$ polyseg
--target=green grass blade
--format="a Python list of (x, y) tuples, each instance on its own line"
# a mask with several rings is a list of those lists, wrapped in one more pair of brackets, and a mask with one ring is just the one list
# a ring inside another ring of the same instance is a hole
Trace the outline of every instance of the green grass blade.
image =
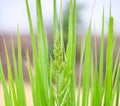
[(76, 105), (75, 101), (76, 103), (76, 94), (75, 96), (76, 92), (76, 83), (75, 76), (75, 72), (76, 68), (75, 70), (76, 60), (76, 35), (77, 37), (76, 32), (76, 13), (77, 15), (76, 10), (77, 7), (76, 6), (76, 3), (77, 5), (76, 0), (74, 0), (73, 3), (73, 41), (72, 45), (73, 43), (72, 48), (74, 48), (74, 51), (72, 56), (73, 58), (72, 57), (73, 65), (73, 71), (74, 69), (72, 76), (72, 88), (73, 86), (72, 91), (72, 96), (73, 98), (71, 99), (74, 99), (72, 103), (72, 105)]
[(28, 17), (30, 32), (31, 39), (32, 43), (33, 55), (34, 66), (35, 70), (35, 85), (36, 89), (35, 87), (36, 102), (34, 103), (35, 105), (36, 106), (39, 104), (40, 104), (41, 101), (39, 95), (40, 97), (40, 95), (39, 91), (37, 91), (39, 88), (40, 87), (39, 84), (37, 84), (39, 80), (37, 76), (39, 76), (38, 72), (39, 74), (39, 71), (38, 58), (36, 44), (34, 33), (32, 22), (31, 13), (30, 15), (30, 10), (28, 2), (28, 0), (26, 0), (26, 5)]
[[(61, 42), (61, 46), (63, 50), (64, 56), (65, 56), (65, 48), (63, 36), (63, 20), (62, 7), (62, 0), (60, 0), (60, 36)], [(66, 60), (66, 57), (64, 57), (65, 58)]]
[[(76, 0), (74, 0), (73, 9), (73, 35), (76, 36), (76, 19), (77, 13), (76, 10), (77, 12), (76, 7), (77, 9), (76, 4)], [(76, 39), (75, 38), (77, 37), (74, 37), (76, 43)], [(76, 48), (76, 47), (75, 46), (75, 48)]]
[(49, 82), (48, 80), (49, 72), (48, 55), (48, 51), (47, 47), (46, 38), (44, 30), (43, 20), (42, 17), (41, 2), (40, 0), (36, 0), (36, 8), (37, 20), (38, 36), (38, 48), (39, 56), (38, 58), (36, 47), (36, 43), (35, 41), (33, 28), (32, 23), (30, 12), (29, 6), (28, 4), (28, 0), (26, 0), (26, 4), (28, 16), (29, 23), (31, 35), (32, 44), (33, 52), (34, 65), (35, 71), (35, 90), (36, 100), (37, 98), (36, 103), (37, 101), (36, 105), (42, 104), (40, 105), (45, 105), (49, 104), (47, 100), (49, 99), (48, 92), (48, 87), (49, 89), (48, 82)]
[(120, 54), (120, 50), (119, 50), (114, 64), (113, 70), (112, 81), (112, 82), (114, 86), (114, 82), (116, 78), (115, 75), (116, 77), (116, 73), (119, 60)]
[(93, 59), (94, 61), (93, 56), (93, 51), (91, 51), (91, 106), (93, 105), (93, 101), (94, 95), (93, 90), (94, 92), (94, 77), (95, 79), (94, 74), (94, 64)]
[(57, 17), (57, 11), (56, 0), (54, 0), (53, 3), (53, 9), (54, 13), (53, 17), (54, 27), (54, 43), (55, 41), (58, 30), (58, 26)]
[(119, 106), (119, 100), (120, 88), (120, 64), (118, 68), (118, 72), (119, 76), (118, 74), (117, 85), (117, 89), (116, 94), (117, 92), (116, 97), (116, 104), (115, 102), (116, 106)]
[(92, 80), (93, 84), (92, 87), (92, 91), (91, 96), (92, 94), (92, 100), (91, 98), (92, 102), (91, 100), (92, 106), (97, 106), (95, 105), (101, 106), (100, 95), (99, 90), (99, 86), (98, 75), (98, 71), (97, 58), (97, 50), (96, 37), (95, 38), (95, 52), (94, 61), (95, 61), (93, 70), (95, 70), (91, 72), (93, 72), (93, 77), (92, 75), (93, 79), (92, 77), (93, 82)]
[(86, 39), (85, 41), (86, 38), (84, 36), (83, 42), (81, 44), (81, 52), (80, 63), (80, 67), (79, 76), (79, 80), (78, 91), (77, 102), (77, 106), (81, 105), (80, 104), (80, 96), (81, 82), (82, 72), (83, 66), (82, 68), (83, 63), (83, 59), (85, 50), (85, 43)]
[(12, 95), (10, 95), (13, 101), (14, 106), (17, 106), (18, 104), (17, 98), (15, 90), (14, 82), (12, 73), (11, 66), (9, 58), (8, 53), (5, 42), (4, 40), (5, 50), (6, 55), (7, 61), (6, 59), (7, 63), (8, 77), (9, 89), (11, 93), (10, 94)]
[(34, 92), (36, 96), (36, 99), (34, 104), (36, 105), (34, 106), (36, 106), (41, 103), (42, 105), (40, 98), (40, 94), (39, 89), (40, 91), (40, 84), (42, 87), (42, 85), (39, 80), (40, 74), (39, 70), (40, 72), (40, 70), (38, 62), (38, 57), (36, 43), (34, 33), (32, 22), (30, 11), (29, 4), (28, 5), (28, 0), (26, 0), (26, 5), (28, 17), (29, 24), (30, 30), (31, 39), (32, 43), (33, 55), (33, 62), (34, 60), (33, 64), (34, 62), (35, 74), (35, 92)]
[[(40, 56), (39, 54), (41, 60), (42, 68), (43, 69), (45, 73), (44, 74), (44, 78), (45, 76), (47, 80), (45, 81), (48, 81), (48, 78), (47, 78), (49, 75), (49, 67), (48, 54), (47, 41), (44, 29), (44, 27), (42, 15), (41, 1), (40, 0), (36, 0), (36, 8), (37, 14), (36, 12), (37, 16), (37, 21), (38, 35), (38, 48), (39, 50), (38, 51), (40, 52)], [(48, 89), (48, 82), (46, 82), (46, 86), (45, 84), (46, 88), (46, 91), (47, 89), (46, 94), (48, 94), (47, 91), (48, 93), (47, 87)]]
[(106, 80), (105, 85), (106, 83), (105, 88), (105, 106), (110, 106), (111, 102), (112, 92), (112, 70), (113, 66), (112, 68), (113, 62), (113, 17), (111, 17), (109, 18), (109, 22), (108, 37), (108, 41), (107, 50), (106, 65)]
[[(44, 89), (43, 84), (45, 84), (43, 83), (43, 77), (42, 77), (42, 74), (40, 74), (40, 68), (38, 63), (36, 64), (36, 66), (35, 66), (35, 96), (36, 96), (36, 101), (37, 103), (36, 103), (37, 105), (36, 106), (38, 105), (48, 104), (46, 103), (45, 89)], [(41, 76), (40, 76), (41, 75)]]
[(28, 5), (28, 0), (26, 0), (26, 6), (28, 18), (29, 23), (30, 33), (32, 44), (32, 49), (33, 55), (34, 59), (33, 57), (34, 61), (35, 63), (36, 61), (34, 60), (37, 60), (37, 51), (35, 38), (34, 33), (33, 25), (32, 24), (32, 20), (30, 12), (29, 3)]
[(5, 106), (12, 106), (12, 100), (9, 94), (7, 87), (5, 78), (3, 72), (1, 60), (0, 58), (0, 82), (2, 83), (4, 94), (4, 98)]
[(14, 71), (15, 79), (16, 87), (16, 91), (18, 102), (18, 106), (20, 106), (20, 100), (18, 99), (20, 99), (18, 95), (19, 95), (20, 91), (19, 93), (19, 79), (17, 67), (17, 63), (15, 53), (13, 41), (12, 42), (12, 53), (13, 63)]
[(69, 21), (68, 36), (68, 41), (66, 53), (67, 65), (66, 75), (71, 71), (72, 71), (71, 82), (70, 93), (71, 97), (70, 100), (69, 104), (70, 102), (69, 106), (74, 106), (75, 104), (75, 63), (76, 49), (76, 37), (75, 33), (76, 35), (75, 30), (74, 28), (76, 24), (76, 19), (72, 17), (75, 15), (76, 15), (76, 8), (75, 10), (76, 6), (76, 1), (74, 1), (74, 6), (73, 4), (73, 0), (70, 0), (69, 15)]
[(54, 96), (55, 98), (54, 94), (53, 89), (53, 73), (52, 70), (53, 72), (52, 65), (51, 63), (53, 63), (53, 60), (51, 56), (50, 59), (50, 106), (54, 106), (55, 104)]
[(100, 106), (101, 106), (100, 98), (99, 94), (99, 90), (98, 86), (99, 88), (98, 83), (98, 74), (96, 69), (94, 69), (95, 71), (93, 75), (93, 81), (92, 94), (92, 106), (97, 106), (95, 105)]
[(63, 21), (62, 10), (62, 0), (60, 0), (60, 31), (61, 41), (63, 44), (63, 24), (62, 19)]
[(102, 93), (103, 77), (103, 69), (104, 55), (104, 9), (103, 9), (102, 22), (102, 33), (101, 40), (100, 53), (100, 60), (99, 73), (99, 77), (100, 89), (100, 93)]
[(85, 56), (84, 67), (84, 71), (83, 86), (83, 93), (82, 102), (82, 106), (87, 106), (88, 104), (88, 96), (89, 92), (90, 78), (90, 71), (91, 67), (90, 69), (91, 65), (91, 25), (90, 23), (88, 30), (86, 40)]
[[(69, 15), (69, 22), (68, 35), (68, 41), (66, 53), (66, 58), (69, 59), (68, 61), (67, 59), (68, 63), (70, 59), (69, 56), (73, 54), (71, 52), (73, 51), (70, 51), (71, 46), (72, 48), (72, 42), (71, 44), (72, 40), (73, 29), (72, 31), (73, 27), (72, 25), (73, 23), (73, 19), (72, 14), (73, 16), (72, 12), (72, 8), (73, 8), (72, 4), (72, 0), (70, 0), (70, 5), (69, 9), (70, 7), (69, 12), (70, 10)], [(71, 63), (69, 63), (69, 64), (70, 64)]]
[(26, 55), (27, 59), (28, 69), (30, 82), (32, 93), (32, 95), (34, 106), (37, 106), (36, 102), (37, 104), (36, 100), (37, 100), (35, 96), (35, 88), (34, 83), (35, 83), (33, 74), (32, 70), (32, 66), (31, 65), (29, 56), (28, 51)]
[[(115, 99), (116, 94), (118, 91), (119, 79), (119, 72), (120, 64), (119, 62), (118, 69), (117, 67), (116, 71), (117, 69), (115, 77), (114, 80), (115, 78), (113, 85), (112, 96), (112, 100), (111, 104), (113, 104)], [(118, 95), (118, 94), (117, 93), (117, 95)]]
[(99, 100), (102, 104), (103, 92), (103, 72), (104, 58), (104, 9), (103, 7), (102, 21), (102, 26), (101, 39), (100, 52), (100, 60), (99, 64), (100, 62), (99, 69), (99, 86), (98, 84), (99, 88), (99, 95), (100, 99), (99, 97), (100, 100)]
[(43, 96), (41, 96), (43, 104), (43, 105), (47, 105), (49, 104), (48, 99), (49, 101), (49, 95), (48, 95), (50, 83), (50, 74), (49, 67), (48, 52), (47, 41), (44, 29), (44, 27), (42, 13), (41, 2), (40, 0), (36, 0), (36, 8), (37, 22), (38, 38), (38, 50), (40, 61), (40, 70), (41, 80), (43, 84), (43, 88), (42, 88), (44, 92), (45, 95)]
[(22, 56), (21, 47), (20, 34), (19, 27), (18, 30), (18, 67), (19, 81), (19, 86), (20, 84), (19, 88), (19, 92), (18, 97), (19, 95), (18, 99), (20, 99), (20, 105), (25, 106), (26, 106), (26, 99), (25, 95), (24, 82), (23, 75), (22, 62)]

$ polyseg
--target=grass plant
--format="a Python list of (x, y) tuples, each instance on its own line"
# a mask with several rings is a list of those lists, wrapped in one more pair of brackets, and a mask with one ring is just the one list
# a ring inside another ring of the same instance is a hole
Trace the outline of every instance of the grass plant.
[[(81, 41), (80, 71), (78, 89), (76, 90), (77, 85), (75, 79), (76, 49), (76, 0), (70, 0), (69, 9), (69, 16), (68, 39), (66, 51), (64, 48), (63, 36), (62, 15), (62, 0), (60, 0), (60, 28), (58, 28), (57, 11), (56, 0), (53, 0), (53, 9), (54, 13), (53, 17), (54, 27), (54, 43), (53, 56), (51, 55), (49, 60), (47, 39), (45, 31), (44, 26), (42, 13), (41, 0), (36, 0), (37, 32), (37, 44), (36, 42), (35, 35), (33, 27), (29, 4), (28, 0), (24, 0), (26, 1), (26, 6), (29, 24), (31, 41), (32, 45), (33, 59), (33, 67), (31, 64), (29, 54), (26, 50), (27, 63), (30, 82), (33, 102), (33, 106), (81, 106), (79, 105), (86, 106), (90, 105), (93, 106), (101, 106), (103, 105), (108, 106), (119, 105), (120, 75), (120, 68), (119, 57), (120, 51), (115, 60), (115, 64), (113, 64), (113, 55), (115, 42), (114, 37), (114, 20), (112, 16), (109, 16), (108, 35), (107, 49), (106, 58), (106, 69), (103, 68), (104, 62), (104, 10), (103, 8), (102, 23), (102, 28), (101, 39), (99, 63), (100, 64), (98, 67), (97, 62), (98, 62), (96, 40), (95, 43), (95, 51), (92, 50), (91, 37), (91, 21), (86, 34), (82, 43)], [(4, 100), (5, 106), (27, 106), (26, 99), (23, 74), (22, 63), (22, 54), (21, 49), (20, 32), (18, 27), (18, 59), (16, 59), (13, 41), (12, 44), (12, 54), (14, 70), (12, 70), (7, 49), (5, 42), (4, 41), (7, 64), (8, 76), (8, 83), (6, 80), (3, 72), (2, 63), (0, 59), (0, 83), (2, 84), (4, 95)], [(82, 94), (82, 103), (80, 103), (80, 94)], [(102, 76), (105, 70), (105, 78)], [(82, 78), (82, 70), (83, 72), (83, 81)], [(14, 71), (14, 79), (12, 73)], [(82, 88), (82, 93), (81, 91)], [(77, 92), (77, 97), (76, 95)], [(90, 101), (89, 99), (90, 96)]]

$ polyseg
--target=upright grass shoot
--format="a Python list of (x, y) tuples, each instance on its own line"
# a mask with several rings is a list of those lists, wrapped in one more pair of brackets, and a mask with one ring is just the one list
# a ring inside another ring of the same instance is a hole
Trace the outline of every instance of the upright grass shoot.
[(14, 105), (17, 105), (18, 103), (17, 96), (15, 90), (15, 88), (13, 78), (11, 67), (11, 66), (8, 54), (5, 42), (4, 40), (5, 49), (7, 61), (7, 66), (8, 74), (8, 78), (9, 88), (11, 100), (12, 100)]
[(0, 80), (2, 84), (3, 88), (4, 96), (4, 101), (6, 106), (8, 106), (12, 105), (12, 102), (9, 91), (8, 90), (5, 78), (3, 72), (1, 60), (0, 61)]
[[(76, 34), (75, 30), (76, 26), (76, 0), (72, 1), (74, 0), (70, 0), (69, 15), (69, 20), (68, 35), (68, 41), (66, 53), (67, 63), (67, 67), (66, 74), (67, 74), (71, 71), (72, 71), (70, 89), (70, 96), (71, 94), (70, 100), (68, 104), (70, 106), (74, 106), (75, 104), (75, 63), (76, 49)], [(74, 1), (74, 5), (73, 3)]]
[(113, 61), (113, 17), (110, 16), (109, 21), (108, 37), (108, 44), (107, 49), (106, 64), (106, 72), (105, 87), (105, 104), (106, 106), (110, 106), (111, 104), (112, 90), (112, 75)]
[(77, 106), (81, 105), (80, 104), (80, 95), (81, 91), (80, 93), (81, 87), (81, 82), (82, 76), (82, 72), (83, 66), (82, 68), (84, 56), (85, 48), (85, 42), (86, 38), (85, 36), (83, 40), (82, 41), (84, 42), (81, 42), (81, 52), (80, 61), (80, 65), (79, 76), (79, 80), (78, 89), (77, 102)]
[(90, 86), (90, 78), (91, 64), (91, 23), (90, 23), (87, 34), (86, 39), (85, 54), (84, 67), (84, 71), (83, 86), (83, 91), (82, 102), (82, 106), (87, 106), (88, 104), (88, 98), (89, 92), (90, 88), (89, 90)]
[[(47, 42), (45, 34), (43, 20), (42, 13), (41, 2), (40, 0), (36, 0), (36, 11), (37, 19), (38, 39), (37, 41), (38, 45), (38, 54), (37, 51), (36, 46), (34, 33), (32, 23), (31, 14), (30, 16), (30, 11), (28, 3), (28, 1), (26, 0), (26, 4), (28, 16), (29, 23), (31, 35), (32, 43), (33, 53), (34, 51), (33, 55), (35, 72), (35, 78), (34, 82), (35, 84), (32, 91), (34, 91), (34, 93), (33, 93), (35, 98), (36, 98), (34, 102), (36, 102), (33, 104), (37, 105), (39, 104), (43, 105), (47, 105), (49, 104), (48, 99), (49, 101), (49, 84), (50, 82), (49, 77), (50, 73), (49, 68), (48, 53)], [(41, 96), (42, 95), (44, 96)]]
[(99, 69), (99, 79), (100, 87), (99, 85), (100, 93), (99, 91), (100, 95), (100, 99), (102, 100), (100, 100), (102, 103), (103, 89), (103, 72), (104, 58), (104, 7), (103, 9), (102, 22), (102, 27), (101, 40), (100, 53), (100, 60), (99, 64), (100, 62)]

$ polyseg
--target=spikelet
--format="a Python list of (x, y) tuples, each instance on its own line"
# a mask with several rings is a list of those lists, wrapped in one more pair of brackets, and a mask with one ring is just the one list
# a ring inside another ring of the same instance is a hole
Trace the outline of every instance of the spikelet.
[(53, 77), (54, 79), (56, 84), (59, 85), (63, 79), (64, 77), (65, 64), (66, 64), (63, 58), (63, 53), (60, 39), (60, 36), (57, 34), (54, 46), (53, 55), (54, 53), (54, 59), (51, 58), (51, 64), (53, 72), (52, 71)]
[(54, 92), (53, 94), (55, 95), (53, 95), (55, 99), (57, 105), (65, 105), (66, 101), (67, 99), (68, 101), (69, 95), (70, 81), (69, 76), (70, 78), (71, 74), (70, 72), (66, 77), (65, 75), (65, 71), (67, 62), (64, 59), (64, 54), (62, 48), (61, 42), (59, 34), (57, 34), (54, 46), (53, 55), (54, 53), (54, 58), (51, 57), (50, 61), (52, 74), (52, 80), (55, 82), (52, 84)]

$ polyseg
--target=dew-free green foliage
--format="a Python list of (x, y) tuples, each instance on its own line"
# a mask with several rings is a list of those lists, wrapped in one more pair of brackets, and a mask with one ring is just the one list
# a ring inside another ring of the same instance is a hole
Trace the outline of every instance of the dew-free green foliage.
[(84, 67), (84, 71), (83, 86), (83, 99), (82, 104), (83, 106), (87, 106), (88, 104), (88, 99), (89, 91), (90, 81), (90, 77), (91, 63), (91, 25), (90, 23), (88, 30), (86, 40), (85, 55)]
[[(92, 50), (91, 39), (91, 30), (92, 22), (90, 22), (87, 32), (81, 43), (80, 69), (79, 76), (79, 81), (78, 90), (75, 79), (75, 73), (76, 51), (76, 0), (70, 0), (69, 7), (69, 18), (68, 35), (68, 40), (66, 50), (64, 48), (62, 17), (62, 0), (60, 2), (60, 28), (58, 28), (57, 11), (56, 0), (53, 0), (53, 9), (54, 13), (53, 17), (54, 27), (54, 43), (53, 56), (51, 55), (49, 60), (48, 52), (48, 48), (46, 36), (44, 26), (42, 13), (41, 0), (36, 0), (36, 10), (37, 32), (37, 39), (35, 39), (35, 34), (33, 28), (31, 15), (29, 6), (29, 2), (30, 1), (26, 0), (26, 6), (29, 24), (31, 41), (32, 43), (33, 61), (33, 65), (31, 65), (30, 59), (28, 51), (26, 51), (27, 65), (29, 76), (30, 82), (33, 101), (33, 105), (36, 106), (81, 106), (79, 105), (86, 106), (90, 105), (93, 106), (99, 106), (103, 105), (108, 106), (113, 106), (114, 103), (117, 106), (119, 105), (120, 80), (120, 65), (119, 61), (120, 53), (120, 49), (117, 55), (113, 65), (113, 55), (115, 43), (114, 36), (114, 20), (110, 13), (108, 29), (108, 37), (106, 59), (106, 69), (103, 68), (105, 56), (104, 55), (104, 10), (103, 8), (102, 22), (101, 43), (100, 47), (99, 66), (98, 65), (97, 49), (96, 40), (95, 41), (95, 50)], [(0, 83), (2, 84), (4, 95), (4, 100), (5, 106), (27, 106), (26, 101), (25, 89), (24, 85), (22, 65), (22, 57), (20, 36), (20, 32), (18, 27), (18, 60), (16, 58), (13, 41), (12, 45), (13, 71), (10, 64), (9, 56), (5, 42), (4, 41), (7, 64), (8, 76), (8, 81), (6, 81), (3, 71), (1, 59), (0, 62)], [(14, 79), (12, 73), (14, 71)]]
[(106, 63), (106, 75), (105, 84), (106, 82), (105, 91), (105, 105), (107, 106), (111, 104), (112, 90), (112, 71), (113, 65), (112, 67), (113, 61), (113, 19), (114, 18), (110, 17), (109, 22), (108, 40), (107, 52)]
[(7, 63), (8, 77), (8, 86), (7, 88), (7, 83), (6, 83), (2, 68), (2, 63), (0, 63), (1, 66), (0, 67), (1, 67), (0, 72), (0, 78), (3, 86), (5, 102), (5, 106), (13, 106), (11, 105), (18, 106), (26, 106), (26, 100), (24, 86), (23, 74), (22, 67), (22, 57), (21, 50), (20, 35), (19, 28), (18, 31), (18, 67), (17, 64), (15, 54), (14, 47), (12, 46), (13, 62), (14, 68), (15, 82), (14, 82), (11, 68), (11, 64), (10, 63), (8, 54), (6, 46), (5, 41), (4, 41), (6, 56)]

